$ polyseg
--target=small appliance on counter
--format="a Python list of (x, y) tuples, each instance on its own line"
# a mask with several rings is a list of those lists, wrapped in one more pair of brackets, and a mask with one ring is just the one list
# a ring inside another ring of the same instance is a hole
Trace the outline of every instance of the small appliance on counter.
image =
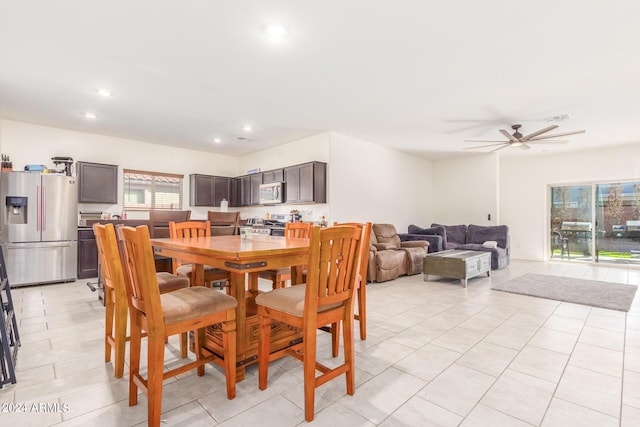
[(87, 221), (92, 220), (99, 220), (103, 219), (103, 212), (99, 211), (80, 211), (79, 216), (78, 222), (78, 226), (83, 227), (87, 227)]
[(13, 171), (13, 166), (9, 156), (4, 154), (1, 155), (2, 160), (1, 165), (1, 171), (4, 172), (9, 172)]
[(74, 162), (72, 158), (70, 157), (52, 157), (51, 159), (54, 164), (57, 168), (59, 165), (63, 165), (63, 170), (65, 175), (68, 176), (72, 176), (72, 166)]

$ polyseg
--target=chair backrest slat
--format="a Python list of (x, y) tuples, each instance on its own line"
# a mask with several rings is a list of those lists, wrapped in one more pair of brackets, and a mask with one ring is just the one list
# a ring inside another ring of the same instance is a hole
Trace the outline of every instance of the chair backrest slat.
[(152, 248), (148, 228), (144, 226), (121, 228), (123, 255), (125, 263), (124, 269), (132, 288), (131, 305), (136, 309), (144, 313), (151, 323), (158, 325), (165, 325), (160, 300), (160, 293), (156, 274)]
[(213, 228), (212, 235), (233, 235), (238, 234), (238, 228), (240, 224), (240, 212), (222, 212), (208, 211), (207, 218)]
[(305, 303), (305, 312), (315, 312), (320, 307), (350, 300), (353, 295), (358, 272), (358, 266), (361, 243), (363, 233), (359, 227), (341, 226), (328, 228), (313, 227), (311, 237), (306, 298)]
[(101, 272), (104, 286), (113, 291), (116, 303), (128, 305), (127, 288), (127, 284), (125, 280), (121, 256), (115, 231), (114, 224), (94, 224), (93, 226), (101, 268)]
[(334, 222), (334, 226), (355, 226), (361, 229), (363, 233), (363, 240), (361, 249), (362, 255), (360, 258), (359, 267), (359, 273), (362, 278), (363, 282), (362, 286), (365, 285), (369, 260), (368, 252), (371, 241), (371, 233), (372, 225), (370, 222), (364, 223), (349, 222), (341, 223)]
[(285, 225), (285, 236), (289, 238), (308, 238), (310, 234), (312, 224), (310, 223), (299, 222), (293, 223), (287, 222)]
[(169, 222), (170, 238), (185, 238), (208, 237), (211, 235), (211, 228), (210, 221), (197, 221), (175, 222), (173, 221)]

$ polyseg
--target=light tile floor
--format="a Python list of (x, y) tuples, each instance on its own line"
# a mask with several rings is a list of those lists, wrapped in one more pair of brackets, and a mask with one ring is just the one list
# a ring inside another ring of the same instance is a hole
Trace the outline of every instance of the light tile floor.
[[(455, 280), (432, 278), (425, 283), (420, 275), (367, 286), (369, 326), (367, 341), (356, 340), (356, 395), (347, 397), (342, 378), (317, 388), (315, 426), (378, 426), (640, 426), (640, 297), (636, 297), (632, 309), (627, 313), (493, 291), (491, 285), (531, 272), (640, 285), (640, 270), (572, 264), (513, 261), (507, 269), (492, 272), (492, 276), (471, 279), (466, 290)], [(128, 407), (128, 378), (113, 379), (113, 366), (103, 362), (104, 309), (83, 280), (75, 283), (13, 289), (13, 295), (18, 311), (22, 340), (17, 369), (18, 383), (0, 388), (0, 425), (125, 426), (146, 425), (147, 400), (141, 396), (138, 406)], [(304, 426), (301, 363), (284, 358), (271, 364), (268, 390), (258, 391), (256, 366), (249, 367), (246, 380), (237, 384), (237, 398), (227, 401), (223, 374), (217, 366), (208, 366), (204, 377), (197, 377), (193, 371), (164, 382), (163, 425), (214, 426)], [(328, 334), (319, 331), (319, 358), (331, 364)], [(166, 359), (169, 364), (179, 360), (177, 340), (171, 339)]]

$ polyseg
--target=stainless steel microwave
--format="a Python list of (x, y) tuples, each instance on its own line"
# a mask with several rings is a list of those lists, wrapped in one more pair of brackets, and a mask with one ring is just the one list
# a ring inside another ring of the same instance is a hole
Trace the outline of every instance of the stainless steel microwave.
[(284, 203), (284, 182), (273, 182), (275, 183), (261, 184), (259, 188), (259, 200), (260, 204), (266, 205)]

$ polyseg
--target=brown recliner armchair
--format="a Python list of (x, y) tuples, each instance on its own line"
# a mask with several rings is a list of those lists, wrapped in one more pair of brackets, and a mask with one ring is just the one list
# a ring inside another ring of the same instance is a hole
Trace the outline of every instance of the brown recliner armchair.
[(415, 240), (402, 242), (393, 224), (373, 224), (372, 228), (370, 249), (369, 256), (369, 265), (367, 275), (367, 280), (371, 282), (381, 282), (391, 280), (403, 275), (411, 275), (422, 273), (423, 269), (423, 260), (427, 252), (428, 242)]

